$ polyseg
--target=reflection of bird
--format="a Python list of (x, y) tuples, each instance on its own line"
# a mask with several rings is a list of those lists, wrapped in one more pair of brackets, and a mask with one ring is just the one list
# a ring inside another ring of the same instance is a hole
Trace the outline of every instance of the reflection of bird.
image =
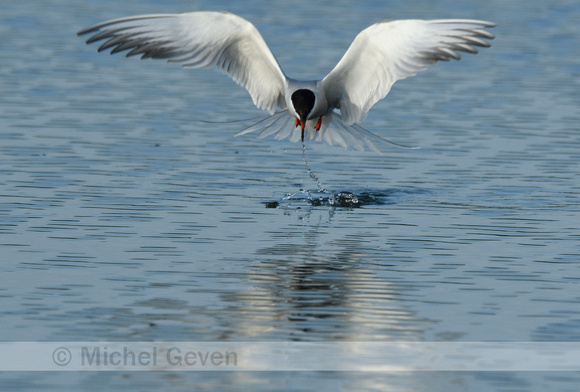
[(127, 56), (140, 55), (144, 58), (161, 58), (180, 63), (187, 67), (199, 68), (214, 65), (220, 68), (235, 81), (248, 90), (256, 107), (270, 111), (270, 116), (238, 134), (260, 131), (260, 137), (273, 135), (278, 139), (289, 138), (293, 141), (316, 138), (330, 145), (338, 145), (363, 150), (367, 147), (376, 150), (375, 142), (387, 142), (356, 124), (364, 119), (372, 106), (387, 95), (392, 85), (398, 80), (411, 76), (440, 60), (459, 59), (458, 52), (478, 53), (475, 47), (489, 47), (487, 40), (494, 39), (493, 35), (484, 29), (495, 25), (489, 22), (474, 20), (410, 20), (386, 21), (375, 24), (359, 33), (339, 63), (324, 79), (317, 81), (300, 81), (287, 78), (256, 28), (243, 18), (227, 12), (195, 12), (182, 14), (136, 16), (108, 21), (80, 31), (79, 35), (93, 33), (86, 43), (107, 40), (99, 47), (99, 51), (111, 48), (113, 53), (129, 50)]

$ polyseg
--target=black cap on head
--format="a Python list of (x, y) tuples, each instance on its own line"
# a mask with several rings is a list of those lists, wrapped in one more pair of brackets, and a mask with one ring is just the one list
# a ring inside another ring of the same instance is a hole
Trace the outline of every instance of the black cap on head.
[(312, 110), (314, 106), (315, 101), (315, 97), (314, 93), (310, 90), (306, 89), (299, 89), (292, 94), (291, 99), (295, 110), (301, 120), (305, 121), (308, 115)]

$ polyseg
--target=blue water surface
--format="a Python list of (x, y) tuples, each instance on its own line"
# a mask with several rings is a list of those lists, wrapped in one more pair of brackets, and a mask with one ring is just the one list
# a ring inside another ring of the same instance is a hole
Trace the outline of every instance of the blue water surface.
[[(507, 341), (580, 341), (580, 2), (563, 0), (547, 2), (511, 1), (292, 1), (104, 1), (25, 0), (5, 3), (0, 16), (0, 277), (2, 341)], [(260, 115), (246, 92), (214, 70), (184, 70), (175, 65), (100, 54), (76, 35), (76, 31), (101, 21), (129, 15), (227, 9), (256, 24), (288, 76), (316, 80), (331, 70), (359, 31), (383, 19), (420, 18), (468, 18), (498, 22), (492, 48), (435, 67), (395, 85), (388, 97), (373, 108), (363, 126), (379, 135), (402, 144), (422, 146), (421, 150), (388, 149), (381, 155), (309, 143), (305, 151), (311, 168), (328, 192), (351, 192), (361, 200), (361, 206), (313, 206), (307, 197), (318, 187), (305, 169), (301, 145), (248, 136), (233, 138), (243, 125), (232, 121)], [(0, 381), (11, 390), (121, 390), (300, 391), (323, 390), (366, 391), (573, 391), (580, 382), (578, 373), (514, 372), (369, 373), (285, 372), (108, 372), (52, 373), (0, 373)]]

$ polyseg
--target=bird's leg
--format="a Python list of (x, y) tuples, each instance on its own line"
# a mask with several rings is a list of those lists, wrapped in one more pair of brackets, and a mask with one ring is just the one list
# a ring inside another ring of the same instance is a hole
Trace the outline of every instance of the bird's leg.
[(315, 126), (316, 131), (319, 131), (321, 127), (322, 117), (321, 115), (318, 120)]

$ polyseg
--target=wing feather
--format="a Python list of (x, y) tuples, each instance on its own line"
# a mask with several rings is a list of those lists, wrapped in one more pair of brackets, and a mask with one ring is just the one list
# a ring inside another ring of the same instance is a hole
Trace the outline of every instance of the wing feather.
[(477, 53), (476, 47), (490, 47), (489, 41), (495, 37), (484, 28), (495, 27), (493, 23), (475, 20), (450, 20), (414, 20), (385, 21), (373, 25), (359, 33), (341, 60), (322, 82), (329, 104), (340, 109), (343, 120), (347, 125), (363, 121), (372, 106), (386, 96), (395, 82), (414, 75), (418, 72), (439, 61), (460, 60), (459, 52)]
[(165, 14), (137, 16), (107, 21), (80, 31), (77, 35), (92, 34), (87, 40), (87, 44), (105, 40), (97, 50), (101, 51), (111, 49), (111, 54), (127, 51), (127, 57), (138, 55), (144, 58), (166, 59), (170, 62), (180, 62), (185, 67), (199, 68), (203, 67), (216, 66), (249, 92), (255, 105), (272, 113), (278, 108), (285, 108), (284, 92), (286, 78), (275, 58), (255, 26), (241, 17), (225, 12), (194, 12), (181, 14)]

